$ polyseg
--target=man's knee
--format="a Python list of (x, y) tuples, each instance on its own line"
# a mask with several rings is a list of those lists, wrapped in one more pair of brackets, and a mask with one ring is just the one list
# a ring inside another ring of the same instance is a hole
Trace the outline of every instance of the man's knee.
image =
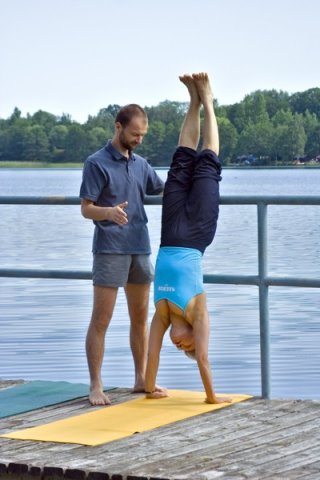
[(100, 309), (93, 309), (93, 310), (91, 318), (91, 326), (93, 326), (97, 331), (102, 333), (105, 332), (109, 325), (112, 317), (112, 312), (104, 311)]
[(135, 302), (129, 306), (129, 308), (130, 320), (132, 325), (143, 326), (147, 324), (147, 320), (149, 303), (149, 297), (142, 297), (140, 302)]
[(138, 333), (140, 336), (140, 333), (145, 333), (143, 332), (147, 331), (147, 318), (143, 318), (142, 314), (141, 316), (131, 317), (131, 331), (134, 332)]
[(94, 289), (94, 298), (92, 315), (91, 320), (91, 324), (95, 326), (98, 329), (105, 330), (108, 326), (110, 322), (112, 317), (118, 289), (116, 288), (111, 288), (95, 286)]

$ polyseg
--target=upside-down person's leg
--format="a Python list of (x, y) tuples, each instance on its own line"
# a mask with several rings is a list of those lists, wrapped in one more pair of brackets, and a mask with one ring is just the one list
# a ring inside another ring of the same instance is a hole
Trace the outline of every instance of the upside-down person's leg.
[(179, 77), (181, 82), (187, 87), (190, 97), (190, 103), (181, 128), (179, 139), (179, 145), (174, 154), (165, 186), (163, 198), (162, 219), (161, 246), (174, 246), (180, 237), (180, 226), (184, 223), (185, 209), (186, 201), (192, 184), (193, 178), (194, 163), (196, 158), (196, 151), (200, 137), (200, 98), (197, 91), (193, 77), (190, 75), (184, 75)]
[(197, 149), (200, 137), (200, 105), (201, 107), (200, 99), (195, 83), (194, 78), (190, 75), (184, 75), (179, 77), (180, 81), (185, 84), (188, 90), (190, 97), (190, 101), (188, 109), (181, 128), (179, 139), (179, 147), (187, 147), (195, 150)]
[(213, 101), (213, 95), (209, 79), (207, 73), (201, 73), (197, 74), (193, 74), (194, 81), (202, 104), (204, 109), (203, 136), (203, 141), (202, 150), (210, 149), (217, 155), (219, 155), (219, 136), (217, 122), (214, 110)]
[(219, 152), (219, 139), (218, 128), (213, 105), (213, 96), (208, 75), (205, 73), (193, 74), (195, 84), (204, 109), (203, 134), (203, 147), (195, 163), (192, 187), (189, 194), (186, 209), (188, 217), (193, 219), (193, 223), (189, 225), (189, 237), (194, 243), (194, 247), (204, 251), (207, 246), (211, 243), (214, 237), (216, 229), (219, 210), (219, 182), (221, 179), (221, 165), (217, 156)]

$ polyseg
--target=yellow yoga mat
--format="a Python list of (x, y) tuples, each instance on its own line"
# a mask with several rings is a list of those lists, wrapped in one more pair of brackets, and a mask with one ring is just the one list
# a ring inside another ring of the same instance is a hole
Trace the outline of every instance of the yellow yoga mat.
[(214, 404), (208, 404), (204, 402), (205, 396), (204, 392), (196, 392), (177, 390), (169, 390), (169, 397), (157, 400), (142, 398), (107, 407), (100, 408), (88, 413), (75, 416), (43, 425), (1, 435), (3, 437), (14, 439), (31, 440), (81, 444), (93, 446), (120, 439), (134, 434), (152, 429), (197, 415), (220, 409), (253, 397), (247, 395), (233, 394), (227, 395), (232, 398), (232, 403)]

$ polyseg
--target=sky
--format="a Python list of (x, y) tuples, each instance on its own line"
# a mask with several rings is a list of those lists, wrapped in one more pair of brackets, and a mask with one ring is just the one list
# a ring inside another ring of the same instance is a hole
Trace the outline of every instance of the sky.
[(96, 115), (100, 109), (112, 104), (138, 103), (143, 106), (154, 106), (165, 100), (184, 102), (188, 100), (187, 91), (178, 78), (180, 74), (204, 71), (209, 73), (215, 96), (221, 106), (239, 102), (248, 94), (256, 90), (274, 89), (293, 93), (320, 86), (320, 35), (319, 30), (320, 0), (122, 0), (0, 0), (0, 118), (8, 118), (17, 106), (24, 116), (42, 109), (55, 115), (69, 114), (73, 120), (84, 123), (89, 115)]

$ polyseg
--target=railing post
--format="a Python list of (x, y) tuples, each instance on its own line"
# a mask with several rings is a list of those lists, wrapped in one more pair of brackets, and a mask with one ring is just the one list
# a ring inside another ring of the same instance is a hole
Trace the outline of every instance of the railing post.
[(263, 398), (270, 399), (271, 394), (270, 365), (270, 343), (269, 320), (268, 290), (268, 286), (266, 282), (268, 268), (267, 251), (267, 204), (259, 202), (257, 206), (258, 220), (258, 262), (259, 284), (259, 302), (260, 324), (260, 344), (261, 366), (261, 389)]

